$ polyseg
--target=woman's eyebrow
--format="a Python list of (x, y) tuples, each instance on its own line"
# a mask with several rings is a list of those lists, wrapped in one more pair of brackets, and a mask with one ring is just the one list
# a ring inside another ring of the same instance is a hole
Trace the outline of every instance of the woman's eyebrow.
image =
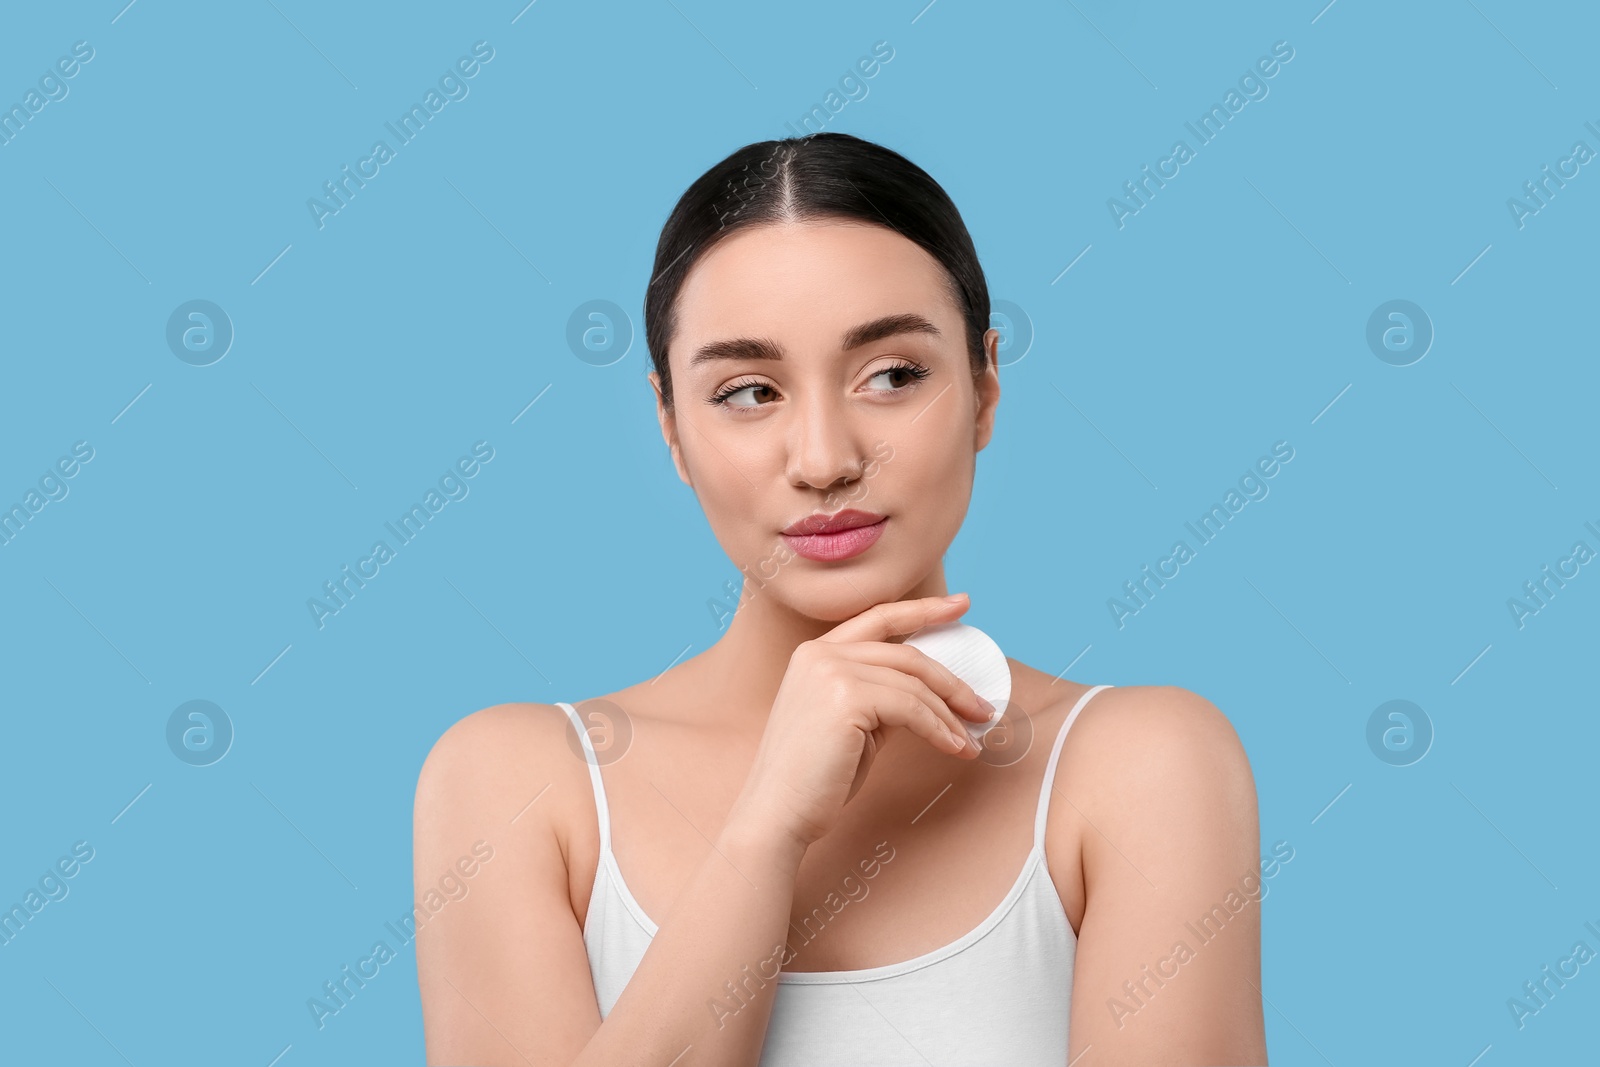
[[(924, 316), (916, 313), (898, 313), (881, 317), (853, 327), (844, 334), (840, 344), (841, 350), (848, 351), (881, 339), (906, 333), (923, 333), (938, 337), (942, 336), (941, 330)], [(690, 369), (706, 362), (725, 360), (782, 360), (785, 354), (782, 346), (766, 338), (738, 338), (709, 342), (699, 347), (690, 359)]]
[(940, 331), (930, 320), (917, 313), (899, 313), (882, 317), (854, 327), (845, 334), (840, 347), (847, 351), (884, 338), (906, 333), (926, 333), (936, 337), (942, 336)]

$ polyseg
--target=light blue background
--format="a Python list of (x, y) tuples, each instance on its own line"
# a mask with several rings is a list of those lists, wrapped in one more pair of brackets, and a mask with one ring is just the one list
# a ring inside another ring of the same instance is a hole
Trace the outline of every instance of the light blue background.
[[(1554, 1063), (1595, 1057), (1600, 965), (1590, 965), (1519, 1031), (1505, 1003), (1600, 921), (1595, 832), (1597, 565), (1587, 566), (1519, 630), (1506, 601), (1597, 527), (1595, 306), (1600, 164), (1589, 164), (1519, 229), (1506, 203), (1600, 124), (1593, 7), (1484, 1), (1220, 5), (819, 3), (769, 9), (703, 0), (616, 4), (313, 5), (297, 0), (212, 5), (114, 1), (9, 11), (0, 43), (0, 103), (10, 106), (81, 39), (95, 56), (0, 152), (5, 221), (0, 269), (0, 503), (9, 508), (79, 439), (95, 456), (0, 553), (6, 762), (0, 904), (15, 902), (79, 839), (96, 855), (0, 954), (5, 1059), (95, 1064), (423, 1062), (414, 952), (408, 947), (319, 1031), (305, 1003), (411, 908), (411, 799), (421, 759), (449, 723), (493, 702), (579, 700), (649, 677), (719, 637), (712, 602), (736, 576), (659, 442), (640, 304), (661, 222), (688, 182), (737, 146), (786, 133), (880, 39), (895, 55), (827, 125), (898, 149), (941, 181), (964, 213), (996, 297), (1022, 307), (1034, 335), (1027, 355), (1004, 368), (1000, 419), (947, 574), (1009, 655), (1085, 683), (1180, 684), (1212, 699), (1236, 724), (1258, 778), (1263, 852), (1282, 839), (1296, 849), (1263, 907), (1268, 1040), (1274, 1063)], [(1269, 488), (1120, 630), (1106, 605), (1280, 439), (1296, 450)], [(495, 458), (321, 630), (305, 604), (481, 439)], [(321, 230), (305, 206), (480, 39), (494, 59)], [(1294, 59), (1121, 230), (1106, 206), (1280, 40)], [(217, 702), (237, 730), (225, 759), (197, 769), (167, 748), (167, 718), (192, 698)], [(196, 368), (167, 348), (167, 318), (192, 298), (220, 304), (237, 333), (225, 359)], [(1366, 346), (1367, 317), (1392, 298), (1417, 302), (1437, 333), (1421, 362), (1392, 367)], [(1391, 698), (1423, 707), (1437, 736), (1419, 763), (1391, 767), (1367, 747), (1367, 717)], [(565, 340), (573, 309), (600, 298), (626, 309), (635, 340), (611, 366), (580, 360)]]

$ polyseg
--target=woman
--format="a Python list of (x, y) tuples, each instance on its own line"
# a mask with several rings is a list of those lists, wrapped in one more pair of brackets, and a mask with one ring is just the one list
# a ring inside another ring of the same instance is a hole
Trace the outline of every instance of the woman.
[(1257, 802), (1247, 760), (1229, 722), (1206, 700), (1178, 687), (1086, 686), (1008, 659), (1013, 688), (1003, 722), (976, 748), (961, 724), (985, 722), (991, 709), (965, 682), (903, 639), (924, 626), (960, 619), (970, 601), (948, 593), (942, 559), (968, 508), (978, 451), (990, 440), (1000, 389), (987, 286), (968, 232), (942, 188), (900, 154), (843, 133), (746, 145), (692, 183), (663, 227), (644, 313), (660, 427), (681, 480), (692, 488), (723, 550), (746, 575), (737, 610), (716, 645), (652, 679), (587, 702), (490, 706), (452, 725), (425, 760), (415, 798), (415, 864), (419, 895), (481, 838), (493, 851), (464, 902), (439, 911), (416, 936), (429, 1064), (1067, 1064), (1265, 1063), (1260, 981)]

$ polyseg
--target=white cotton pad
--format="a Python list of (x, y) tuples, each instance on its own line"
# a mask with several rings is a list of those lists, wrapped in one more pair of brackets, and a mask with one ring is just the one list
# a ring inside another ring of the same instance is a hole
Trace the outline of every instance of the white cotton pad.
[(1005, 714), (1011, 691), (1011, 675), (1006, 658), (996, 642), (979, 628), (956, 621), (926, 626), (905, 639), (904, 644), (914, 646), (949, 669), (995, 707), (995, 714), (988, 723), (975, 723), (963, 718), (962, 723), (975, 746), (982, 748), (982, 739)]

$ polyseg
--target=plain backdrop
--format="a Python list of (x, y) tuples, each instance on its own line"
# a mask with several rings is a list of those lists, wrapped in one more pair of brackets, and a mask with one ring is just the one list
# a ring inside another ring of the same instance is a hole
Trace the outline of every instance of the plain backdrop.
[[(387, 926), (412, 910), (411, 798), (423, 756), (452, 721), (500, 701), (578, 701), (647, 678), (716, 641), (735, 571), (671, 467), (654, 419), (641, 307), (660, 224), (689, 181), (739, 145), (791, 134), (805, 114), (901, 151), (945, 185), (972, 231), (1008, 340), (998, 424), (946, 572), (1008, 655), (1083, 683), (1182, 685), (1227, 713), (1253, 761), (1265, 854), (1292, 847), (1262, 908), (1266, 1026), (1273, 1063), (1556, 1063), (1594, 1054), (1600, 965), (1585, 966), (1520, 1027), (1508, 1002), (1583, 942), (1600, 952), (1600, 867), (1593, 842), (1600, 563), (1578, 564), (1520, 619), (1509, 602), (1600, 537), (1594, 362), (1600, 163), (1576, 163), (1575, 142), (1600, 153), (1593, 8), (1474, 0), (1404, 4), (911, 3), (747, 5), (719, 1), (342, 6), (280, 0), (213, 5), (112, 1), (9, 11), (0, 41), (0, 106), (18, 105), (0, 147), (0, 506), (25, 509), (0, 551), (4, 835), (0, 905), (20, 904), (80, 841), (94, 851), (0, 950), (0, 1059), (97, 1064), (423, 1062), (414, 950)], [(1293, 454), (1204, 546), (1187, 530), (1282, 441)], [(308, 1002), (382, 940), (396, 955), (320, 1028)], [(320, 626), (309, 602), (381, 539), (395, 556)], [(1120, 626), (1110, 602), (1183, 539), (1195, 555)], [(382, 140), (393, 152), (335, 213), (307, 205)], [(1193, 155), (1139, 205), (1124, 192), (1181, 139)], [(385, 529), (438, 488), (440, 509), (408, 545)], [(387, 130), (433, 89), (441, 105), (408, 144)], [(479, 41), (493, 54), (468, 78), (442, 81)], [(1187, 129), (1216, 104), (1229, 119), (1207, 144)], [(479, 441), (493, 454), (469, 479), (445, 479)], [(1247, 79), (1276, 47), (1293, 53), (1269, 78)], [(191, 700), (218, 710), (185, 742)], [(893, 58), (848, 80), (881, 41)]]

